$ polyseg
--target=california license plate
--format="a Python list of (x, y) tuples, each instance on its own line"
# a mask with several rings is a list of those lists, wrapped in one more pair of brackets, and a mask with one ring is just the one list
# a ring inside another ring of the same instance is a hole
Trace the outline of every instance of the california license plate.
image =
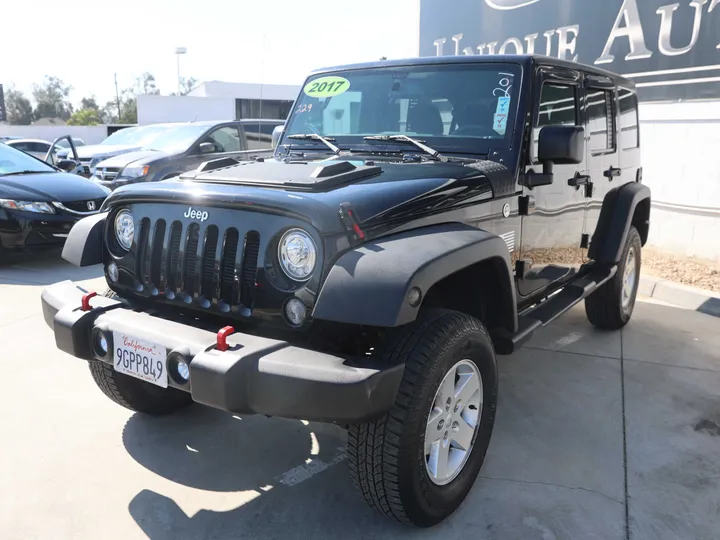
[(164, 346), (135, 338), (113, 331), (113, 343), (114, 347), (113, 356), (114, 369), (119, 372), (165, 388), (169, 385), (166, 368), (166, 350)]

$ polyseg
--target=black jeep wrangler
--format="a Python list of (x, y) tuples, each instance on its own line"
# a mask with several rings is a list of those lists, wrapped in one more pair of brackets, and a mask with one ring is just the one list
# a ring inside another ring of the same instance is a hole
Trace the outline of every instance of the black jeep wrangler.
[(43, 312), (61, 350), (87, 361), (96, 383), (111, 400), (145, 414), (170, 414), (193, 401), (228, 411), (335, 423), (347, 427), (350, 477), (369, 505), (402, 522), (431, 527), (452, 513), (466, 497), (482, 465), (493, 427), (498, 394), (496, 354), (509, 355), (534, 332), (584, 300), (589, 322), (602, 329), (620, 329), (630, 320), (637, 292), (643, 246), (649, 231), (650, 191), (642, 182), (636, 91), (632, 81), (595, 68), (538, 56), (463, 56), (390, 61), (320, 70), (310, 75), (294, 105), (272, 158), (214, 160), (168, 181), (120, 188), (105, 200), (101, 214), (81, 220), (71, 231), (62, 256), (78, 266), (102, 264), (110, 291), (98, 296), (66, 280), (46, 288), (42, 294)]

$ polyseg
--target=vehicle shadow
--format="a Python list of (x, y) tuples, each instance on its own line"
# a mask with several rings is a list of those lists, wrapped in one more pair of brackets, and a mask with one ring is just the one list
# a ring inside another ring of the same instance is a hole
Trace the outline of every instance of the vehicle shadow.
[(96, 265), (84, 267), (76, 267), (61, 258), (62, 248), (52, 248), (34, 251), (5, 251), (0, 259), (0, 284), (25, 285), (48, 285), (66, 280), (80, 281), (102, 277), (103, 270), (101, 265)]
[(248, 500), (230, 512), (203, 509), (189, 517), (172, 497), (148, 489), (141, 490), (129, 503), (128, 510), (139, 527), (150, 539), (249, 538), (313, 538), (321, 535), (328, 538), (398, 537), (406, 528), (388, 521), (367, 507), (350, 484), (345, 457), (346, 436), (343, 429), (330, 425), (254, 416), (240, 417), (199, 406), (193, 406), (171, 417), (151, 418), (136, 414), (129, 419), (123, 432), (123, 442), (130, 456), (147, 469), (175, 483), (202, 490), (228, 493), (245, 492)]

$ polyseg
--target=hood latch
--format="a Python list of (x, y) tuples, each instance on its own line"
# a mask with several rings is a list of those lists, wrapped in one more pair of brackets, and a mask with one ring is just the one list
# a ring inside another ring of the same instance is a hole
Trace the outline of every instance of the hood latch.
[(345, 202), (340, 205), (339, 216), (344, 227), (352, 244), (362, 243), (367, 236), (360, 226), (356, 215), (349, 202)]

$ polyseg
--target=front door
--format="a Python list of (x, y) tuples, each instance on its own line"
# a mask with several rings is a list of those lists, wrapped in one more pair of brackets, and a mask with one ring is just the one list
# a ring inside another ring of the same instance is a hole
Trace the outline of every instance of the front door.
[[(582, 163), (574, 165), (555, 164), (553, 184), (523, 189), (523, 194), (530, 202), (528, 215), (522, 217), (521, 250), (519, 258), (525, 262), (525, 275), (517, 277), (517, 289), (521, 301), (528, 301), (535, 296), (541, 295), (551, 286), (558, 286), (571, 278), (584, 260), (581, 245), (587, 202), (586, 191), (582, 185), (575, 187), (569, 185), (569, 180), (587, 175), (587, 158)], [(533, 116), (533, 128), (532, 169), (537, 172), (543, 167), (537, 162), (537, 145), (540, 131), (544, 126), (561, 125), (582, 125), (582, 118), (580, 114), (581, 76), (577, 71), (553, 68), (552, 72), (540, 72)]]

